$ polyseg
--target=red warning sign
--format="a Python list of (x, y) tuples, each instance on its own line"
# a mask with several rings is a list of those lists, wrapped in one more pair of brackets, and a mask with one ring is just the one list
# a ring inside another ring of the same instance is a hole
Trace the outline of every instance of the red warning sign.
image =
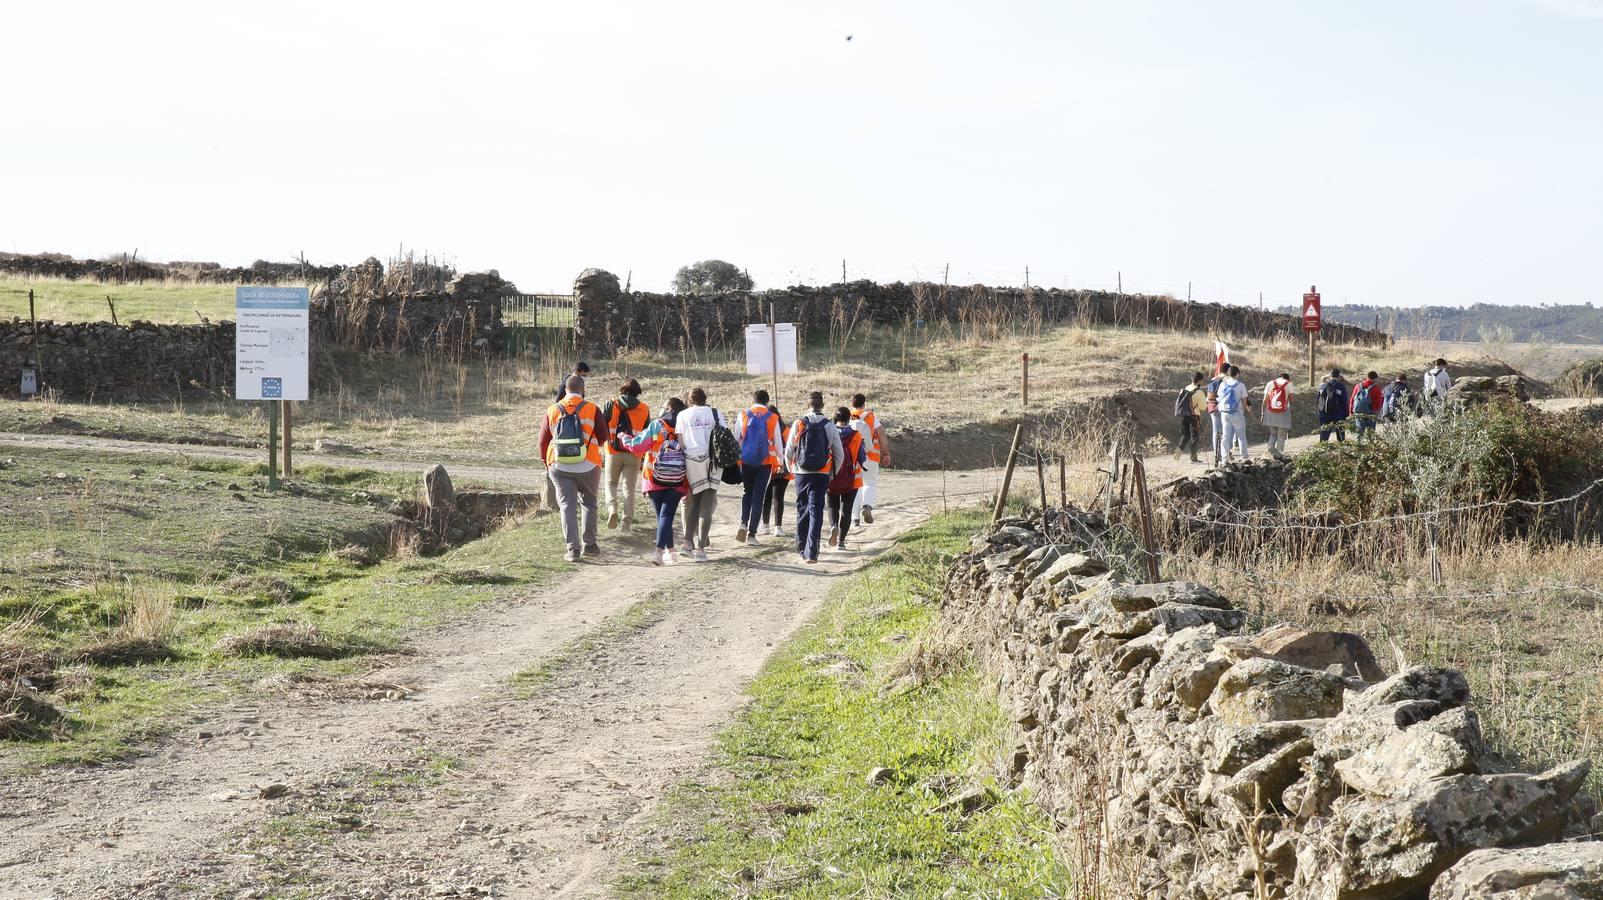
[(1321, 330), (1322, 319), (1320, 294), (1311, 287), (1310, 292), (1303, 294), (1302, 316), (1303, 330), (1307, 332), (1317, 332)]

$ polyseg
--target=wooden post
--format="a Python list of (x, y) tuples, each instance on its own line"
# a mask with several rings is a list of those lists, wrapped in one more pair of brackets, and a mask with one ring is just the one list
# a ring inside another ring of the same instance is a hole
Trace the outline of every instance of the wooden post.
[(31, 287), (28, 292), (28, 298), (30, 329), (30, 337), (29, 346), (31, 363), (35, 371), (35, 398), (41, 396), (43, 392), (44, 380), (41, 361), (38, 353), (38, 329), (35, 311), (35, 296), (34, 291)]
[(1309, 383), (1311, 389), (1316, 389), (1318, 386), (1316, 378), (1316, 349), (1317, 332), (1310, 331), (1308, 334), (1309, 342), (1308, 350), (1309, 374)]
[(1045, 473), (1043, 456), (1037, 447), (1035, 457), (1038, 479), (1038, 484), (1043, 517), (1048, 505), (1047, 496), (1047, 490), (1045, 484)]
[(278, 452), (279, 402), (267, 401), (269, 421), (269, 445), (268, 449), (269, 465), (269, 490), (276, 490), (278, 486)]
[(777, 331), (775, 317), (774, 301), (770, 300), (768, 312), (768, 328), (770, 336), (771, 350), (771, 359), (773, 371), (773, 391), (771, 402), (779, 404), (779, 396), (778, 364), (777, 353)]
[(1120, 444), (1119, 439), (1115, 437), (1110, 448), (1108, 476), (1106, 487), (1104, 509), (1104, 521), (1110, 519), (1114, 500), (1114, 494), (1118, 487), (1119, 473), (1121, 466)]
[(1021, 392), (1023, 405), (1027, 407), (1029, 402), (1028, 381), (1029, 355), (1027, 352), (1022, 354), (1021, 362), (1022, 366)]
[(1439, 542), (1438, 523), (1436, 517), (1432, 516), (1429, 520), (1428, 529), (1429, 545), (1429, 567), (1432, 580), (1435, 585), (1440, 586), (1443, 581), (1442, 569), (1438, 550)]
[(282, 422), (282, 472), (285, 478), (293, 477), (292, 452), (292, 407), (289, 400), (279, 400)]
[(1159, 568), (1152, 525), (1152, 515), (1144, 462), (1140, 455), (1133, 457), (1132, 466), (1135, 479), (1143, 542), (1146, 553), (1149, 583), (1157, 583), (1160, 579)]
[(1059, 461), (1060, 487), (1060, 506), (1066, 509), (1068, 505), (1067, 497), (1066, 476), (1066, 457), (1059, 456)]
[(1001, 517), (1008, 494), (1022, 435), (1023, 424), (1019, 423), (1016, 427), (1009, 451), (1004, 473), (1004, 477), (994, 505), (992, 523), (998, 521)]

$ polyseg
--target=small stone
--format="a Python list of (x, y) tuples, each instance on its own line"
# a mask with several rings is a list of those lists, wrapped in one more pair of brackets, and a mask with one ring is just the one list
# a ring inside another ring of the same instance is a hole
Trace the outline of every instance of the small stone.
[(280, 798), (288, 794), (289, 790), (288, 786), (281, 783), (274, 783), (261, 788), (258, 793), (258, 798), (267, 800)]
[(876, 767), (869, 772), (866, 779), (868, 785), (873, 786), (878, 786), (890, 782), (896, 773), (894, 769), (887, 767)]

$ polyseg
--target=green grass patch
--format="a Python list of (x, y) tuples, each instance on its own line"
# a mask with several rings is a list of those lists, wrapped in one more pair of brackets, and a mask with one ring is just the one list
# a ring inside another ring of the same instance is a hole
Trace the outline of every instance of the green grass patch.
[(556, 522), (548, 517), (501, 531), (437, 557), (387, 559), (393, 500), (416, 491), (409, 479), (383, 473), (313, 466), (279, 492), (267, 492), (248, 466), (170, 456), (15, 450), (15, 462), (0, 465), (0, 638), (52, 660), (54, 671), (44, 696), (64, 717), (16, 742), (0, 742), (0, 769), (113, 758), (172, 726), (196, 707), (271, 685), (353, 674), (369, 653), (406, 652), (411, 634), (565, 571)]
[[(985, 516), (967, 511), (943, 516), (902, 538), (894, 549), (859, 574), (836, 586), (815, 621), (772, 659), (752, 686), (752, 703), (721, 739), (709, 783), (682, 785), (665, 802), (653, 840), (657, 855), (637, 860), (617, 887), (628, 897), (1056, 896), (1068, 890), (1068, 871), (1052, 857), (1050, 824), (1021, 794), (1000, 789), (988, 775), (1007, 739), (1007, 724), (966, 654), (920, 645), (935, 620), (945, 558), (962, 548)], [(941, 805), (968, 786), (990, 787), (994, 803), (968, 815)], [(946, 655), (947, 661), (915, 684), (904, 677), (908, 654)], [(882, 767), (892, 771), (882, 784), (870, 785), (868, 773)]]
[(235, 285), (151, 281), (143, 283), (118, 284), (81, 280), (0, 276), (0, 316), (8, 319), (15, 316), (26, 320), (29, 316), (28, 294), (31, 288), (34, 295), (34, 314), (37, 319), (61, 322), (112, 321), (112, 306), (120, 324), (140, 320), (162, 323), (200, 324), (202, 316), (214, 322), (234, 319)]

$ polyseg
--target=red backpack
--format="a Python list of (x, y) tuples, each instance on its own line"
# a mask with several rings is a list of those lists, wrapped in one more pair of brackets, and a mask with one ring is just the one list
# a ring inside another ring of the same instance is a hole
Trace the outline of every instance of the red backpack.
[(1274, 413), (1285, 412), (1289, 407), (1289, 384), (1282, 383), (1278, 380), (1272, 383), (1265, 397), (1265, 406), (1268, 411)]

